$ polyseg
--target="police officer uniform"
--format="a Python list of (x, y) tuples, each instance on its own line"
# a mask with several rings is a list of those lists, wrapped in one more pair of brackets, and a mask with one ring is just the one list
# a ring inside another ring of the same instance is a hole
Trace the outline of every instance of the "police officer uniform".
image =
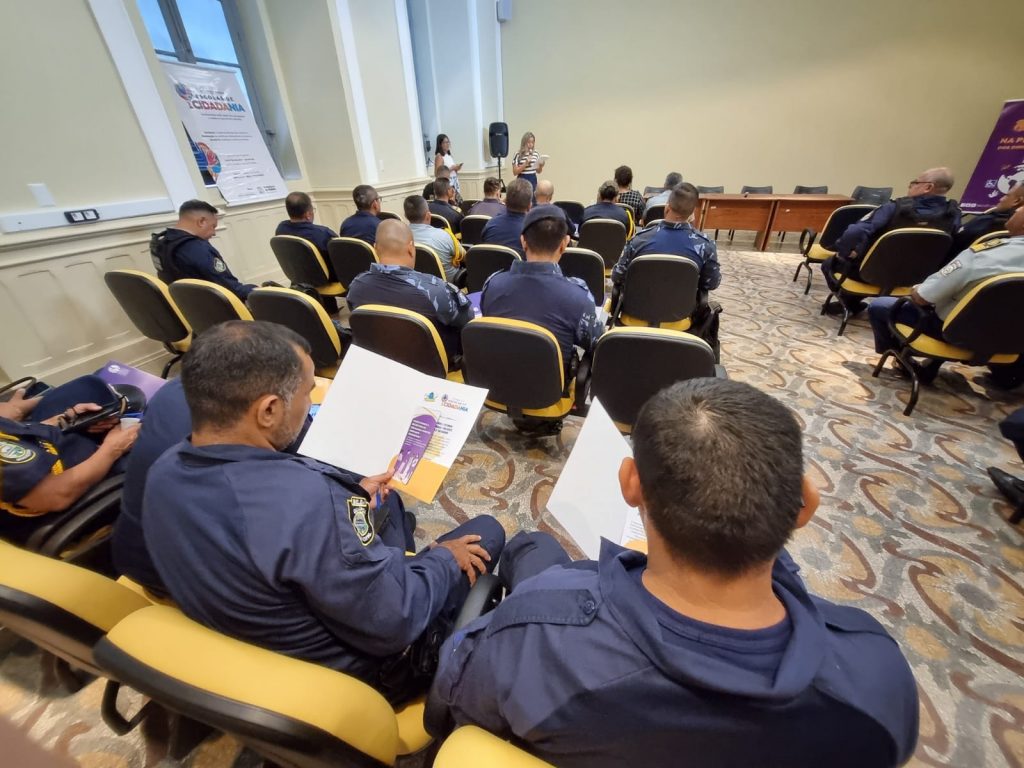
[(169, 228), (162, 233), (154, 234), (150, 246), (151, 256), (159, 278), (169, 284), (180, 279), (190, 278), (205, 280), (219, 284), (231, 291), (244, 302), (256, 285), (242, 283), (234, 276), (217, 250), (206, 240), (190, 233), (176, 228)]
[[(146, 484), (142, 517), (146, 547), (170, 596), (192, 618), (223, 633), (290, 655), (349, 673), (380, 689), (394, 703), (421, 691), (432, 668), (420, 651), (445, 632), (468, 593), (468, 581), (449, 550), (438, 547), (408, 558), (402, 546), (389, 546), (380, 533), (402, 522), (393, 520), (390, 508), (371, 510), (369, 496), (358, 484), (358, 476), (314, 460), (272, 450), (234, 444), (197, 447), (186, 441), (170, 449), (152, 466)], [(492, 517), (479, 516), (441, 538), (477, 533), (495, 564), (504, 543), (504, 531)]]
[(527, 213), (507, 210), (500, 215), (495, 216), (485, 224), (481, 236), (481, 244), (489, 244), (500, 245), (514, 249), (524, 259), (525, 253), (520, 238), (523, 230), (523, 226)]
[(461, 354), (461, 330), (474, 316), (472, 305), (466, 295), (450, 284), (433, 275), (429, 275), (403, 266), (374, 263), (367, 272), (362, 273), (353, 280), (347, 295), (348, 304), (353, 311), (366, 304), (380, 304), (402, 308), (424, 315), (432, 322), (442, 340), (450, 364), (456, 363), (455, 358)]
[[(647, 556), (604, 541), (599, 560), (552, 567), (517, 586), (497, 608), (455, 633), (442, 648), (440, 665), (427, 705), (425, 724), (433, 734), (445, 734), (452, 725), (475, 724), (563, 768), (609, 768), (637, 763), (655, 767), (680, 765), (681, 756), (695, 755), (701, 765), (816, 766), (896, 766), (912, 756), (918, 734), (918, 701), (914, 678), (898, 647), (877, 621), (859, 609), (836, 605), (809, 595), (789, 556), (780, 556), (772, 569), (773, 588), (788, 616), (779, 625), (759, 630), (734, 630), (690, 619), (657, 600), (642, 585)], [(512, 556), (538, 534), (521, 534), (508, 543), (507, 554)]]
[(446, 219), (452, 232), (456, 234), (460, 233), (460, 227), (463, 216), (459, 211), (446, 201), (439, 201), (435, 199), (428, 202), (428, 208), (431, 213), (439, 215)]
[(377, 228), (380, 222), (378, 216), (368, 210), (362, 210), (355, 213), (344, 220), (339, 228), (340, 236), (360, 239), (372, 245), (375, 244)]
[(622, 223), (628, 234), (629, 228), (629, 220), (628, 215), (625, 209), (613, 202), (600, 201), (586, 207), (583, 214), (582, 221), (584, 223), (589, 220), (598, 218), (611, 219)]
[(337, 235), (329, 228), (310, 221), (297, 221), (285, 220), (280, 222), (275, 231), (275, 235), (284, 235), (301, 237), (314, 244), (332, 275), (332, 280), (337, 280), (333, 275), (333, 271), (328, 255), (328, 243)]

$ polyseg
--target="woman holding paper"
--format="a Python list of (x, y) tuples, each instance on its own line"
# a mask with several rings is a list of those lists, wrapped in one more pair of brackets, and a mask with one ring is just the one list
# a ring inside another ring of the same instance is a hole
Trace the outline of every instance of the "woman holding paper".
[(537, 183), (537, 175), (542, 172), (548, 156), (538, 154), (535, 149), (535, 135), (531, 132), (526, 132), (522, 137), (520, 149), (513, 157), (512, 165), (513, 175), (527, 180), (535, 190)]
[(462, 198), (458, 175), (464, 163), (456, 163), (451, 154), (451, 145), (449, 137), (445, 134), (438, 134), (435, 144), (434, 177), (437, 178), (442, 167), (450, 169), (450, 182), (455, 191), (458, 205), (461, 205)]

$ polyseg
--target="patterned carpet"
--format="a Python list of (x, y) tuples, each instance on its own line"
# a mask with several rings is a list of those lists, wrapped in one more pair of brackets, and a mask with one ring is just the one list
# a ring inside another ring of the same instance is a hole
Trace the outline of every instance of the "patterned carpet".
[[(837, 319), (817, 315), (824, 291), (819, 273), (808, 297), (790, 279), (798, 259), (792, 252), (760, 253), (736, 249), (722, 251), (723, 283), (716, 296), (724, 308), (721, 354), (731, 377), (764, 388), (795, 409), (805, 428), (807, 469), (822, 490), (822, 505), (812, 523), (797, 535), (790, 548), (811, 588), (823, 596), (867, 609), (889, 629), (911, 661), (921, 692), (921, 738), (913, 766), (1024, 766), (1024, 597), (1022, 532), (1005, 523), (1011, 511), (990, 483), (984, 468), (992, 464), (1023, 474), (1016, 452), (998, 434), (996, 422), (1022, 403), (1022, 395), (985, 388), (983, 370), (948, 365), (933, 386), (926, 388), (912, 417), (901, 415), (909, 393), (908, 382), (887, 371), (876, 380), (869, 376), (875, 359), (865, 318), (854, 319), (843, 338), (836, 338)], [(117, 738), (99, 721), (100, 684), (93, 684), (69, 696), (43, 675), (38, 653), (5, 632), (0, 633), (0, 714), (11, 719), (48, 747), (76, 758), (84, 768), (141, 768), (145, 767), (242, 768), (259, 763), (227, 736), (207, 743), (180, 764), (168, 759), (158, 733), (146, 743), (138, 733)], [(505, 416), (486, 412), (434, 505), (417, 508), (423, 542), (475, 513), (491, 512), (510, 530), (538, 527), (562, 535), (544, 511), (546, 500), (579, 430), (580, 421), (570, 418), (560, 438), (525, 438), (514, 431)]]

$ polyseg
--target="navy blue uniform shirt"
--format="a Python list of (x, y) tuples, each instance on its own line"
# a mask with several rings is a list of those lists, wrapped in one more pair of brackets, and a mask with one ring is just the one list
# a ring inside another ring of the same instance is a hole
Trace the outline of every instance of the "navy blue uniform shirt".
[(275, 231), (275, 235), (287, 235), (300, 237), (312, 242), (320, 253), (325, 262), (329, 264), (328, 255), (328, 242), (337, 235), (330, 228), (307, 221), (294, 222), (290, 220), (281, 221)]
[(447, 220), (449, 227), (454, 234), (459, 234), (461, 222), (463, 215), (448, 203), (435, 200), (431, 200), (428, 204), (429, 211), (434, 214), (438, 214)]
[(376, 238), (376, 230), (381, 220), (372, 212), (368, 211), (358, 211), (344, 220), (339, 229), (339, 236), (357, 238), (374, 246)]
[(574, 345), (590, 351), (603, 330), (596, 314), (594, 299), (583, 280), (573, 277), (565, 277), (556, 263), (520, 261), (513, 263), (509, 271), (496, 273), (490, 276), (484, 286), (481, 298), (481, 315), (516, 319), (536, 324), (549, 330), (558, 341), (566, 373), (574, 353)]
[(505, 246), (516, 250), (522, 258), (526, 257), (520, 238), (526, 214), (507, 210), (502, 214), (494, 217), (486, 223), (482, 231), (481, 240), (482, 244), (492, 244)]
[[(897, 212), (899, 201), (892, 201), (877, 208), (862, 220), (851, 224), (843, 233), (836, 242), (837, 257), (849, 260), (851, 252), (855, 252), (858, 260), (862, 259), (876, 239), (888, 226)], [(934, 216), (946, 210), (949, 199), (940, 195), (921, 195), (912, 198), (914, 210), (920, 216)], [(962, 220), (958, 209), (951, 225), (951, 233), (955, 233), (959, 228)]]
[(474, 724), (521, 745), (560, 768), (606, 768), (638, 764), (655, 768), (679, 766), (689, 754), (702, 766), (753, 766), (777, 768), (878, 768), (901, 765), (912, 756), (918, 735), (918, 699), (914, 678), (898, 647), (877, 621), (863, 611), (813, 598), (781, 556), (773, 568), (773, 587), (789, 618), (788, 636), (778, 650), (785, 626), (750, 632), (727, 631), (734, 653), (722, 653), (722, 631), (694, 635), (689, 619), (681, 624), (693, 640), (682, 644), (667, 633), (635, 572), (646, 568), (646, 556), (604, 541), (599, 561), (553, 567), (522, 583), (494, 610), (454, 634), (444, 645), (424, 720), (431, 731), (443, 731), (449, 723)]
[(628, 266), (636, 256), (661, 254), (685, 256), (696, 263), (700, 271), (699, 287), (701, 291), (714, 290), (720, 285), (721, 277), (715, 242), (693, 227), (689, 223), (662, 221), (642, 229), (627, 245), (612, 271), (612, 280), (615, 285), (623, 284)]
[(600, 202), (587, 206), (584, 210), (582, 222), (597, 218), (610, 219), (621, 222), (626, 229), (628, 235), (629, 230), (629, 220), (628, 215), (625, 209), (615, 203), (609, 202)]
[(169, 284), (177, 280), (187, 278), (205, 280), (219, 284), (231, 291), (244, 302), (250, 293), (256, 286), (252, 284), (243, 284), (234, 276), (217, 250), (206, 240), (179, 229), (170, 228), (166, 230), (163, 251), (160, 256), (153, 256), (154, 265), (161, 280)]

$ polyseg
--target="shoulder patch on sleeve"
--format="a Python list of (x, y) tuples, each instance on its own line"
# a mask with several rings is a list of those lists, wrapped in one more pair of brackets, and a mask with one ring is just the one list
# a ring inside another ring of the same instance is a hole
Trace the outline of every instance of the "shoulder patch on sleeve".
[(996, 238), (980, 243), (971, 244), (970, 249), (975, 252), (980, 252), (992, 248), (1000, 246), (1006, 243), (1006, 238)]
[(347, 507), (349, 519), (360, 542), (364, 546), (368, 546), (373, 540), (375, 536), (372, 518), (369, 512), (369, 502), (360, 496), (352, 496), (347, 501)]
[(580, 278), (576, 277), (568, 277), (567, 275), (566, 279), (571, 283), (581, 288), (589, 293), (589, 288), (584, 280)]
[(951, 274), (955, 271), (962, 268), (963, 265), (959, 258), (954, 260), (945, 266), (939, 271), (942, 276), (947, 276)]
[(225, 262), (219, 257), (213, 257), (213, 269), (218, 273), (223, 273), (227, 271), (227, 266)]
[(9, 464), (26, 464), (36, 459), (38, 455), (34, 449), (13, 441), (0, 439), (0, 463)]

